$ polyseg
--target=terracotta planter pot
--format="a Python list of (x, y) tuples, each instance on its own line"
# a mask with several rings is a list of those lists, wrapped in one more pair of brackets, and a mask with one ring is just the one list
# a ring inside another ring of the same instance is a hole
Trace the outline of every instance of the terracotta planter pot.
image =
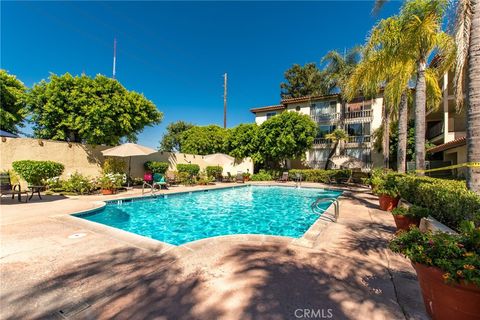
[(429, 267), (423, 264), (413, 263), (422, 292), (424, 303), (427, 313), (431, 316), (433, 320), (478, 320), (480, 316), (480, 287), (470, 284), (455, 284), (445, 283), (442, 277), (443, 273), (440, 269), (433, 267)]
[(381, 210), (387, 211), (391, 211), (398, 206), (399, 198), (394, 198), (390, 196), (386, 195), (380, 195), (379, 198), (379, 205)]
[(102, 195), (111, 195), (115, 192), (114, 191), (113, 189), (102, 189)]
[(393, 215), (394, 220), (397, 228), (399, 230), (404, 230), (408, 231), (410, 226), (410, 225), (414, 225), (418, 227), (420, 224), (420, 219), (418, 218), (410, 217), (402, 215)]

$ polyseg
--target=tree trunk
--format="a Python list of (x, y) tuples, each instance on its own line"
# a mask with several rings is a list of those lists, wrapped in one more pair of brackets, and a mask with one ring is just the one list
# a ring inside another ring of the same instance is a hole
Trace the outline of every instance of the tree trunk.
[(408, 120), (408, 102), (407, 91), (404, 91), (401, 96), (400, 101), (399, 109), (398, 128), (398, 137), (397, 160), (397, 171), (401, 173), (405, 173), (406, 167), (406, 158), (407, 142)]
[(390, 112), (389, 112), (386, 104), (384, 102), (383, 107), (383, 129), (382, 146), (384, 163), (383, 164), (384, 168), (387, 169), (389, 168), (389, 156), (390, 128)]
[(328, 156), (324, 169), (327, 170), (328, 170), (328, 166), (330, 161), (331, 161), (331, 159), (335, 153), (337, 149), (339, 143), (337, 140), (334, 145)]
[[(467, 101), (466, 105), (467, 121), (467, 134), (466, 138), (467, 144), (467, 162), (480, 162), (480, 0), (471, 0), (472, 10), (472, 17), (470, 29), (470, 38), (469, 51), (467, 65)], [(469, 167), (467, 171), (467, 185), (470, 190), (480, 193), (480, 168)]]
[[(418, 63), (417, 70), (417, 78), (415, 96), (415, 161), (417, 170), (425, 170), (425, 144), (426, 100), (426, 82), (425, 78), (426, 60), (422, 58)], [(418, 175), (425, 175), (421, 171)]]

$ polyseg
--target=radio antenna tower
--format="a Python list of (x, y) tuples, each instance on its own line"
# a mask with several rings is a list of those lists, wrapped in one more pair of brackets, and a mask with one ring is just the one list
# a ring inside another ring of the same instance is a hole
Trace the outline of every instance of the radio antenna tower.
[(114, 39), (113, 56), (113, 69), (112, 78), (115, 79), (116, 77), (116, 46), (117, 42), (115, 37)]

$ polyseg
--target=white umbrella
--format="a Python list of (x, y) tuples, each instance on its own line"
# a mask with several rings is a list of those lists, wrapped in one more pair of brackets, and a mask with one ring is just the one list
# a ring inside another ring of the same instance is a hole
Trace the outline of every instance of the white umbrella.
[(129, 157), (129, 164), (128, 173), (130, 178), (131, 162), (131, 156), (143, 156), (151, 154), (157, 152), (157, 151), (151, 148), (136, 144), (132, 143), (127, 143), (108, 149), (102, 151), (103, 156), (122, 157)]

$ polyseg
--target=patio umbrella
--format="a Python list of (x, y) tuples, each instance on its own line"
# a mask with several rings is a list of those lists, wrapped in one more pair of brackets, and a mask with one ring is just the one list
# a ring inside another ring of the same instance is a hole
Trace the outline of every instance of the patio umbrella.
[[(131, 164), (131, 156), (143, 156), (151, 154), (157, 152), (157, 151), (151, 148), (136, 144), (132, 143), (126, 143), (121, 145), (108, 149), (102, 151), (103, 156), (122, 157), (129, 157), (128, 175), (130, 178)], [(129, 187), (129, 181), (128, 184)]]

